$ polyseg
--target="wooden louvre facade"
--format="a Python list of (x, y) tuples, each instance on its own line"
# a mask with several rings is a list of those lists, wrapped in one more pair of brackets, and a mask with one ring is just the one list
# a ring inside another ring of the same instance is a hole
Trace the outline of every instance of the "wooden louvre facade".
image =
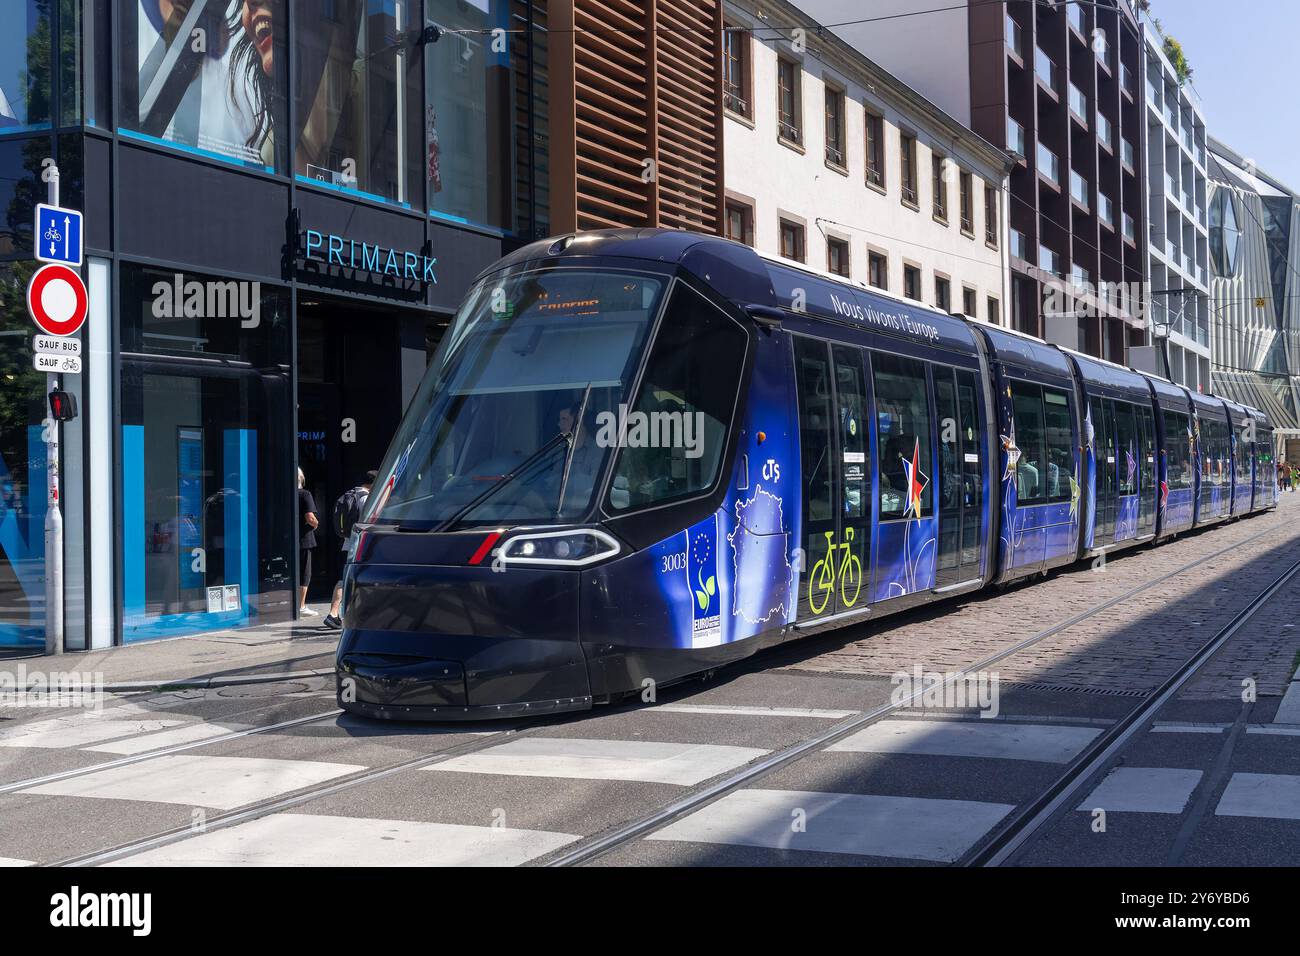
[(720, 234), (723, 228), (722, 0), (547, 0), (550, 47), (550, 212), (553, 233), (631, 226), (678, 228)]

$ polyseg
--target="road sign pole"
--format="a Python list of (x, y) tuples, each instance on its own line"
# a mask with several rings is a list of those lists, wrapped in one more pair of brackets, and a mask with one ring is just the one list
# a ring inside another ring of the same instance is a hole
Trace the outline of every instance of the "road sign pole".
[[(50, 655), (62, 654), (64, 650), (63, 551), (63, 523), (61, 511), (60, 476), (60, 439), (61, 423), (54, 420), (52, 412), (47, 419), (47, 459), (48, 475), (47, 508), (45, 522), (46, 559), (45, 590), (46, 637), (45, 652)], [(49, 168), (48, 189), (48, 203), (56, 208), (59, 204), (59, 170), (52, 164)], [(61, 376), (55, 373), (47, 375), (47, 395), (61, 387)]]

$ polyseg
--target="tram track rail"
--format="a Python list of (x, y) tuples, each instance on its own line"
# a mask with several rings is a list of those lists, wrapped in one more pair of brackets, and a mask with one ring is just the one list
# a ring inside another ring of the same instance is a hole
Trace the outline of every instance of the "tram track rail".
[[(971, 862), (958, 861), (965, 865), (991, 865), (991, 860), (1003, 861), (1046, 822), (1144, 723), (1144, 718), (1157, 710), (1282, 587), (1300, 571), (1299, 560), (1261, 592), (1223, 628), (1182, 663), (1175, 673), (1117, 722), (1070, 765), (1077, 769), (1063, 773), (1048, 790), (1024, 806), (1011, 822), (968, 854)], [(592, 836), (537, 864), (549, 867), (580, 866), (634, 842), (722, 798), (911, 706), (927, 691), (920, 688), (905, 697), (857, 714), (700, 788), (656, 810)], [(945, 688), (970, 673), (986, 669), (1187, 572), (1284, 529), (1275, 526), (1172, 569), (944, 676)]]
[[(51, 861), (50, 866), (92, 866), (112, 862), (213, 831), (245, 823), (397, 775), (491, 748), (507, 740), (528, 736), (554, 726), (553, 722), (511, 722), (433, 753), (422, 754), (377, 767), (366, 767), (346, 776), (208, 816), (200, 832), (188, 823), (124, 842)], [(855, 715), (642, 816), (580, 840), (577, 844), (534, 865), (569, 866), (585, 864), (668, 824), (740, 788), (912, 705), (924, 691), (918, 690), (907, 697)], [(963, 674), (984, 669), (1194, 569), (1284, 529), (1276, 526), (1214, 551), (1154, 577), (979, 660), (944, 680), (950, 684)], [(0, 794), (17, 792), (46, 783), (78, 777), (117, 767), (142, 763), (239, 739), (251, 738), (338, 717), (345, 712), (334, 707), (328, 711), (194, 741), (1, 785)], [(1267, 594), (1273, 593), (1300, 570), (1299, 561), (1269, 587)], [(635, 703), (610, 708), (610, 712), (652, 711), (654, 706)], [(1067, 785), (1066, 772), (1052, 789), (1059, 798)], [(1252, 615), (1267, 597), (1263, 594), (1251, 601)], [(1045, 813), (1041, 798), (1029, 805)], [(1015, 837), (1009, 828), (1004, 845)], [(1232, 620), (1245, 622), (1242, 611)], [(1118, 722), (1128, 727), (1128, 717)]]

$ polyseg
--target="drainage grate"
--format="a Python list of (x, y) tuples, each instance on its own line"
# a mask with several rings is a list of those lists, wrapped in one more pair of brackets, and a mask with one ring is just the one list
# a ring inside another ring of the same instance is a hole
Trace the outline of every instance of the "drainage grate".
[(1095, 695), (1140, 698), (1149, 696), (1153, 689), (1140, 690), (1107, 688), (1103, 687), (1033, 682), (1013, 681), (1002, 679), (1000, 685), (1024, 689), (1081, 693)]

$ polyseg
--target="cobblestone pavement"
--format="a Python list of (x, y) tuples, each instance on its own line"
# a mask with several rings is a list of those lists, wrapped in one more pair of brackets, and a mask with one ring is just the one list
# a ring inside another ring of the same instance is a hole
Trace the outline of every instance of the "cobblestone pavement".
[[(1156, 547), (1144, 546), (1117, 554), (1098, 569), (1085, 562), (1003, 593), (989, 592), (867, 624), (821, 640), (807, 657), (787, 665), (787, 669), (824, 674), (886, 676), (921, 665), (928, 670), (954, 670), (1197, 560), (1210, 559), (996, 665), (1002, 681), (1111, 694), (1137, 694), (1151, 690), (1300, 555), (1300, 504), (1286, 499), (1276, 512), (1204, 530)], [(1199, 697), (1238, 696), (1243, 678), (1254, 678), (1260, 696), (1283, 694), (1300, 644), (1300, 623), (1279, 596), (1278, 606), (1265, 612), (1217, 656), (1186, 692)], [(1286, 593), (1300, 590), (1297, 582)]]

